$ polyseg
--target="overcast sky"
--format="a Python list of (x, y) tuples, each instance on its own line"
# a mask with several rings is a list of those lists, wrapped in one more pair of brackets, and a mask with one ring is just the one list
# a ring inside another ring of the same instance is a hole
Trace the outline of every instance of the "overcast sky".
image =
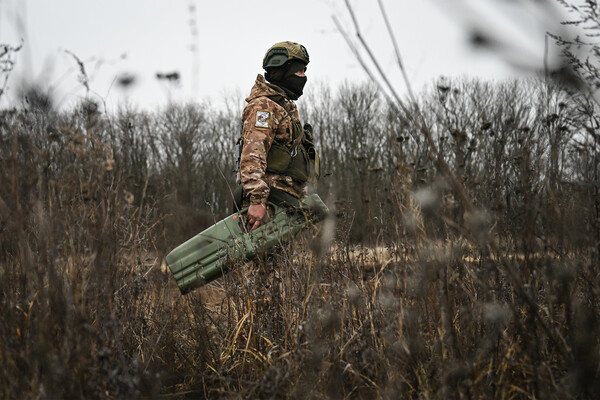
[[(354, 34), (351, 20), (343, 0), (263, 0), (259, 1), (237, 0), (143, 0), (0, 0), (0, 43), (17, 44), (23, 41), (23, 48), (16, 59), (17, 67), (9, 82), (11, 95), (0, 98), (0, 107), (15, 105), (14, 95), (21, 83), (36, 84), (50, 91), (59, 107), (68, 107), (87, 93), (79, 81), (79, 69), (71, 53), (83, 61), (90, 80), (90, 96), (102, 99), (110, 109), (126, 101), (146, 109), (163, 105), (170, 101), (200, 101), (208, 99), (218, 103), (226, 96), (246, 97), (258, 72), (262, 72), (261, 63), (266, 50), (276, 42), (286, 40), (296, 41), (305, 45), (312, 59), (308, 69), (309, 85), (323, 81), (335, 86), (341, 82), (366, 80), (366, 76), (333, 22), (332, 14), (338, 17), (343, 27)], [(507, 2), (479, 0), (383, 0), (411, 82), (417, 91), (442, 75), (452, 77), (466, 76), (499, 79), (520, 75), (497, 55), (473, 49), (468, 43), (473, 29), (489, 29), (491, 33), (511, 45), (503, 47), (505, 56), (515, 63), (542, 66), (545, 33), (555, 21), (539, 22), (549, 18), (530, 4), (541, 3), (524, 0)], [(399, 92), (404, 91), (390, 41), (376, 0), (353, 0), (352, 4), (364, 36)], [(181, 77), (177, 85), (156, 78), (157, 73), (169, 74), (176, 71)], [(125, 90), (115, 83), (118, 76), (134, 77), (134, 84)]]

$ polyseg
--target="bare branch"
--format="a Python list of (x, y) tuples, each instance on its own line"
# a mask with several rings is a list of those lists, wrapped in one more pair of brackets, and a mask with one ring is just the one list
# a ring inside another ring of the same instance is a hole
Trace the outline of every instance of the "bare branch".
[(411, 85), (406, 73), (400, 54), (399, 48), (394, 35), (385, 10), (382, 1), (378, 0), (378, 3), (384, 20), (390, 37), (393, 45), (395, 54), (399, 69), (402, 73), (405, 84), (410, 98), (413, 103), (417, 101), (416, 100)]
[(393, 86), (389, 81), (386, 74), (381, 68), (377, 60), (361, 34), (359, 28), (354, 12), (349, 2), (349, 0), (345, 0), (345, 2), (354, 24), (356, 35), (370, 58), (387, 87), (398, 104), (402, 104), (402, 100), (401, 100)]

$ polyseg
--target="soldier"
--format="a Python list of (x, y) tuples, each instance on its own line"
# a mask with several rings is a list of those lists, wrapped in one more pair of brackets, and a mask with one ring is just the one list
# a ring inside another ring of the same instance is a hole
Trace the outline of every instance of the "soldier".
[(294, 42), (287, 41), (274, 44), (267, 52), (263, 60), (264, 76), (259, 74), (248, 98), (242, 117), (242, 147), (239, 162), (239, 173), (238, 177), (242, 187), (243, 204), (248, 206), (248, 223), (251, 230), (257, 229), (267, 214), (266, 202), (269, 198), (273, 199), (275, 193), (297, 199), (307, 194), (307, 182), (315, 183), (319, 173), (319, 161), (312, 139), (312, 128), (306, 123), (303, 128), (300, 122), (297, 108), (294, 102), (302, 95), (307, 79), (305, 74), (309, 60), (309, 56), (304, 46)]

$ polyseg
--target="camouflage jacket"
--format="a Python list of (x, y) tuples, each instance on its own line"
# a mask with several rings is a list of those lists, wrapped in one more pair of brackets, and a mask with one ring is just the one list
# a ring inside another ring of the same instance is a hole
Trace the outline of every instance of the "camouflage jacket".
[[(240, 160), (240, 173), (239, 178), (242, 185), (245, 199), (250, 201), (250, 204), (258, 204), (265, 203), (270, 193), (270, 187), (278, 188), (298, 198), (304, 196), (305, 184), (297, 181), (288, 176), (266, 172), (267, 156), (273, 142), (290, 147), (292, 140), (292, 120), (298, 121), (299, 117), (296, 105), (286, 97), (284, 92), (279, 87), (267, 83), (263, 75), (259, 74), (249, 96), (246, 100), (247, 104), (243, 111), (242, 118), (243, 127), (242, 131), (243, 145)], [(266, 96), (280, 95), (284, 97), (284, 108)]]

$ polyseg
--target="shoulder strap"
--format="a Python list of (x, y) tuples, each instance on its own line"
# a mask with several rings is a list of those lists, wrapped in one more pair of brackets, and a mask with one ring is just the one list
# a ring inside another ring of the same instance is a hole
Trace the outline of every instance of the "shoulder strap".
[(269, 96), (265, 96), (270, 99), (279, 105), (283, 109), (287, 116), (290, 116), (285, 106), (285, 99), (283, 95), (271, 95)]
[(288, 193), (280, 189), (274, 187), (270, 187), (270, 192), (268, 200), (280, 206), (284, 206), (296, 208), (300, 207), (300, 200)]
[(285, 99), (283, 95), (271, 95), (267, 97), (282, 107), (287, 116), (292, 120), (293, 128), (293, 132), (292, 143), (290, 149), (292, 150), (296, 148), (303, 141), (304, 137), (304, 131), (299, 121), (295, 121), (292, 119), (285, 106)]
[[(268, 96), (265, 97), (267, 97), (285, 109), (285, 101), (283, 95), (272, 95)], [(287, 113), (287, 110), (286, 111)]]

